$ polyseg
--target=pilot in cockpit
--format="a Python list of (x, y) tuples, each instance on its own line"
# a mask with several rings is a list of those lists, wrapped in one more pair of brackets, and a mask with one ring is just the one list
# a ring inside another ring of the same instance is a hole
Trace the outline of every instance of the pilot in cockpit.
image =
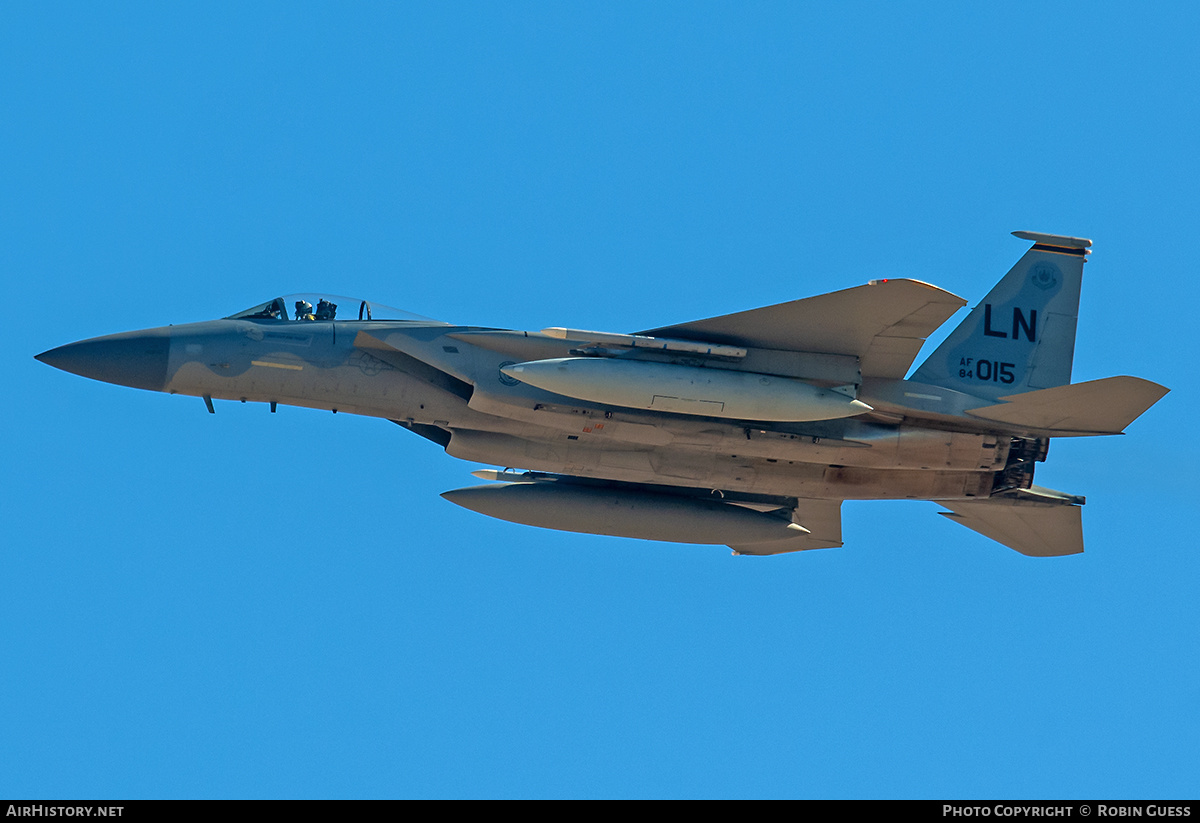
[(325, 299), (320, 299), (315, 314), (315, 320), (334, 320), (336, 315), (337, 305)]
[(313, 313), (313, 309), (312, 304), (304, 300), (298, 300), (295, 304), (295, 319), (309, 321), (316, 319)]

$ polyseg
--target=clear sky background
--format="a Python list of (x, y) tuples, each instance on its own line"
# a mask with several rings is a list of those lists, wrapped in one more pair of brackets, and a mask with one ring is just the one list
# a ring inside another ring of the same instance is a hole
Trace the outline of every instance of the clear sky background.
[[(1198, 642), (1196, 268), (1200, 13), (1192, 3), (963, 4), (637, 3), (79, 3), (0, 6), (0, 277), (6, 320), (0, 555), (0, 797), (490, 796), (1195, 797), (1200, 793), (1200, 646)], [(804, 297), (891, 276), (924, 279), (977, 302), (1027, 248), (1014, 228), (1087, 236), (1097, 241), (1085, 274), (1074, 380), (1137, 374), (1173, 389), (1123, 437), (1055, 441), (1037, 482), (1087, 496), (1084, 556), (1030, 560), (942, 518), (930, 502), (850, 502), (844, 506), (844, 548), (772, 558), (731, 557), (727, 549), (566, 534), (499, 522), (453, 506), (438, 493), (475, 482), (467, 465), (385, 421), (289, 408), (217, 403), (106, 386), (34, 362), (36, 352), (99, 334), (214, 318), (299, 289), (358, 295), (447, 321), (529, 329), (560, 325), (626, 332)]]

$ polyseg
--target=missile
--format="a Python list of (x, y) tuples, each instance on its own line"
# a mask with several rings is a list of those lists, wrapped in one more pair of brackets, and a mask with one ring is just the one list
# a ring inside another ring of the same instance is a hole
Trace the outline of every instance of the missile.
[(819, 388), (799, 379), (748, 372), (602, 357), (569, 357), (518, 363), (501, 369), (508, 376), (549, 392), (606, 405), (732, 419), (756, 421), (800, 422), (848, 417), (871, 411), (872, 407), (838, 391)]
[(559, 327), (542, 328), (541, 334), (568, 340), (586, 340), (595, 344), (654, 350), (667, 352), (737, 359), (746, 358), (747, 348), (703, 342), (646, 336), (589, 331)]
[(443, 493), (442, 497), (464, 508), (502, 520), (556, 530), (670, 542), (706, 544), (742, 544), (771, 542), (806, 535), (808, 530), (784, 518), (713, 499), (651, 493), (557, 482), (514, 482), (460, 488)]

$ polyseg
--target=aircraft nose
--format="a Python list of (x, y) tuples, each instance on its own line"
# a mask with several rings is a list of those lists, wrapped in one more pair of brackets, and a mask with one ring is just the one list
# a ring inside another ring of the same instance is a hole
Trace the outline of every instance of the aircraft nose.
[(130, 387), (159, 391), (163, 390), (166, 383), (170, 342), (169, 329), (152, 329), (105, 336), (69, 344), (35, 355), (36, 359), (53, 367), (89, 378)]

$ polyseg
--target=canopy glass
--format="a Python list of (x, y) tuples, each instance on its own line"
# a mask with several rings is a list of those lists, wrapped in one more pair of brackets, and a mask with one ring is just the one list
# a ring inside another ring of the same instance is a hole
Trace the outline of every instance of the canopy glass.
[(356, 298), (318, 293), (298, 293), (276, 298), (230, 316), (226, 319), (240, 319), (299, 322), (328, 321), (404, 321), (430, 323), (440, 323), (429, 318), (381, 304)]

